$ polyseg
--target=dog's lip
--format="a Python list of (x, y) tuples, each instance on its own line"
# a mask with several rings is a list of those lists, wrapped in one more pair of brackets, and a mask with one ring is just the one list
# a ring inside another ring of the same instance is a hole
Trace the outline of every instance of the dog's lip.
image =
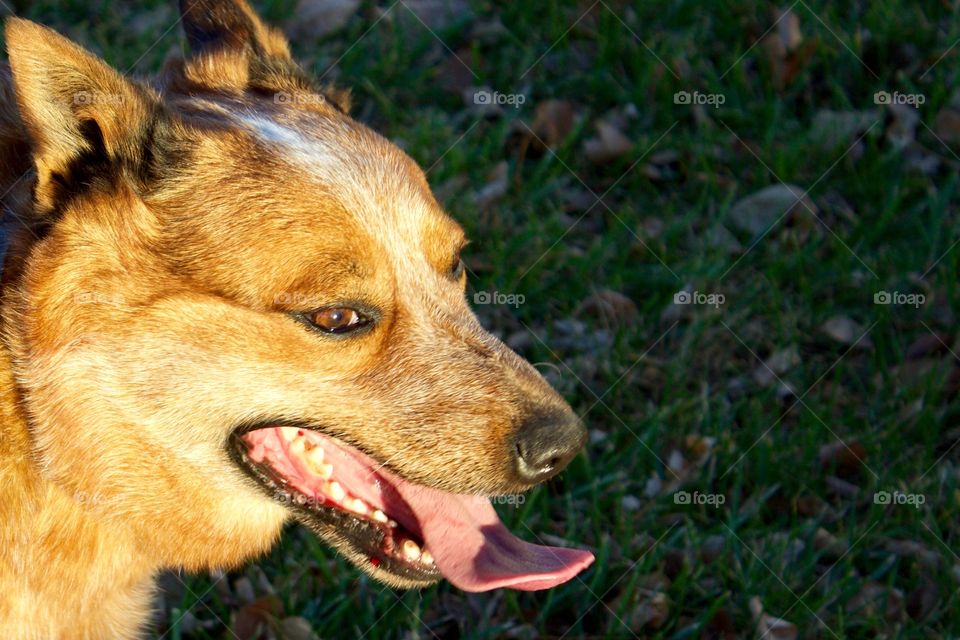
[[(408, 583), (424, 586), (438, 581), (443, 577), (437, 567), (417, 562), (406, 561), (395, 552), (389, 552), (384, 549), (398, 540), (406, 538), (413, 539), (422, 547), (422, 537), (419, 532), (403, 526), (393, 531), (387, 526), (356, 515), (341, 508), (321, 504), (292, 487), (268, 464), (256, 462), (249, 457), (247, 446), (242, 436), (253, 431), (275, 427), (279, 424), (274, 422), (240, 428), (231, 434), (229, 452), (236, 463), (275, 499), (288, 506), (296, 513), (296, 517), (320, 536), (324, 536), (324, 527), (335, 527), (337, 531), (337, 542), (347, 543), (355, 564), (367, 561), (374, 570), (392, 575)], [(299, 429), (321, 433), (317, 430), (300, 425)], [(404, 523), (410, 521), (404, 516)], [(288, 427), (292, 423), (282, 423)]]
[[(385, 468), (377, 460), (314, 429), (307, 429), (321, 439), (319, 446), (325, 449), (329, 445), (334, 456), (334, 466), (344, 469), (345, 488), (349, 494), (363, 498), (398, 521), (400, 525), (419, 539), (432, 554), (436, 566), (445, 578), (465, 591), (483, 591), (503, 587), (521, 590), (536, 590), (549, 588), (570, 580), (593, 562), (593, 555), (584, 550), (548, 547), (526, 542), (516, 537), (503, 525), (489, 500), (481, 496), (454, 494), (406, 480)], [(276, 445), (283, 437), (281, 428), (273, 428), (272, 434), (265, 431), (262, 439), (252, 439), (251, 458), (263, 460), (270, 457), (266, 452), (291, 451), (286, 444)], [(288, 469), (287, 459), (274, 455), (271, 459)], [(290, 475), (291, 484), (302, 480), (295, 472)]]

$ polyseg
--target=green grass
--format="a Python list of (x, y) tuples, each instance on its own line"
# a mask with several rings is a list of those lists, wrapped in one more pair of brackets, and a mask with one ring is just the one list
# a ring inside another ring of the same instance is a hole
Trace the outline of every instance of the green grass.
[[(485, 325), (514, 342), (550, 376), (588, 423), (592, 436), (587, 453), (520, 507), (501, 510), (510, 527), (527, 539), (547, 534), (593, 548), (599, 560), (580, 578), (550, 592), (466, 595), (448, 586), (401, 594), (366, 579), (301, 529), (290, 529), (271, 555), (217, 583), (207, 576), (172, 578), (156, 633), (166, 637), (231, 638), (238, 609), (236, 580), (247, 577), (258, 597), (274, 591), (287, 615), (305, 616), (320, 637), (724, 637), (754, 635), (749, 600), (757, 595), (769, 613), (795, 622), (804, 638), (945, 637), (960, 634), (958, 591), (958, 402), (947, 372), (957, 369), (954, 312), (958, 299), (957, 155), (929, 130), (956, 87), (958, 48), (937, 61), (960, 37), (958, 19), (941, 2), (830, 3), (812, 0), (794, 5), (809, 57), (781, 89), (763, 45), (753, 46), (774, 21), (763, 2), (601, 2), (571, 29), (590, 4), (548, 0), (537, 3), (474, 2), (472, 15), (432, 34), (422, 27), (388, 19), (377, 23), (364, 11), (327, 39), (293, 41), (294, 52), (312, 71), (354, 88), (356, 116), (398, 141), (427, 168), (448, 209), (470, 232), (471, 289), (523, 294), (523, 306), (478, 306)], [(182, 37), (172, 26), (176, 13), (167, 3), (39, 0), (17, 10), (91, 46), (119, 68), (152, 73)], [(869, 110), (876, 90), (924, 94), (916, 140), (942, 160), (932, 176), (915, 171), (883, 134), (891, 116), (885, 115), (852, 151), (849, 139), (826, 145), (810, 127), (818, 110)], [(759, 237), (733, 231), (745, 251), (733, 254), (709, 241), (709, 230), (743, 197), (781, 180), (810, 190), (820, 220), (803, 211)], [(583, 121), (554, 152), (520, 158), (513, 143), (520, 122), (533, 123), (535, 106), (550, 98), (574, 101)], [(524, 106), (479, 121), (458, 94), (442, 89), (448, 48), (457, 51), (482, 86), (527, 97)], [(687, 473), (681, 489), (725, 496), (721, 507), (676, 505), (673, 491), (644, 493), (652, 474), (670, 480), (666, 464), (691, 436), (716, 439), (710, 457)], [(636, 111), (623, 130), (636, 143), (632, 152), (608, 165), (592, 165), (581, 150), (596, 118), (631, 103)], [(638, 317), (617, 326), (580, 308), (583, 299), (606, 288), (632, 298)], [(780, 375), (796, 396), (755, 381), (759, 360), (794, 345), (800, 362)], [(501, 160), (507, 160), (511, 185), (504, 199), (484, 210), (471, 197)], [(834, 315), (849, 318), (868, 330), (867, 347), (848, 350), (820, 329)], [(865, 464), (846, 469), (822, 468), (818, 451), (838, 441), (863, 446)], [(726, 296), (721, 308), (691, 307), (675, 320), (672, 295), (686, 285)], [(859, 592), (870, 582), (902, 592), (904, 608), (856, 607)], [(726, 103), (701, 117), (672, 98), (678, 90), (723, 94)], [(928, 301), (920, 307), (874, 305), (875, 291), (925, 292)], [(640, 627), (637, 613), (659, 591), (670, 604), (660, 625)], [(678, 157), (664, 180), (651, 180), (642, 169), (651, 155), (668, 149)], [(925, 496), (921, 507), (875, 505), (874, 492), (895, 490)], [(924, 358), (906, 363), (907, 347), (938, 332), (946, 344)], [(293, 0), (275, 0), (257, 6), (274, 21), (293, 14)], [(605, 206), (571, 205), (571, 190), (604, 195)], [(498, 18), (504, 28), (492, 39), (476, 38), (473, 27)], [(571, 340), (560, 320), (583, 322), (584, 335)], [(186, 634), (180, 612), (187, 611), (205, 625)], [(839, 551), (814, 542), (819, 528), (836, 538)], [(924, 553), (906, 553), (890, 540), (914, 541)], [(839, 474), (857, 493), (836, 492)], [(661, 231), (644, 235), (654, 220)]]

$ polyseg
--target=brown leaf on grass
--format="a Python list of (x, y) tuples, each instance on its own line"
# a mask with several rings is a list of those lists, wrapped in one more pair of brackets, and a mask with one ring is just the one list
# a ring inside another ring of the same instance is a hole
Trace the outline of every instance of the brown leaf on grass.
[(879, 110), (842, 111), (826, 109), (821, 109), (816, 112), (811, 125), (812, 136), (822, 146), (829, 149), (836, 147), (847, 147), (879, 120), (880, 114)]
[(842, 541), (822, 527), (815, 532), (813, 540), (813, 547), (827, 558), (837, 559), (843, 556), (848, 550), (848, 546)]
[(749, 605), (750, 611), (756, 626), (757, 637), (766, 640), (796, 640), (798, 633), (796, 625), (780, 618), (775, 617), (765, 613), (763, 605), (759, 597), (754, 597), (750, 598)]
[(839, 441), (821, 447), (819, 451), (819, 463), (822, 470), (834, 470), (839, 477), (849, 478), (857, 476), (865, 464), (866, 452), (865, 448), (859, 441), (851, 441), (843, 442)]
[(950, 336), (946, 333), (940, 332), (933, 333), (925, 332), (918, 337), (915, 341), (908, 346), (905, 355), (907, 361), (919, 360), (927, 357), (943, 355), (948, 352), (947, 346), (951, 340)]
[(616, 291), (605, 289), (590, 295), (579, 304), (573, 315), (585, 320), (589, 318), (599, 320), (602, 325), (609, 327), (634, 325), (638, 318), (639, 314), (636, 304), (628, 297)]
[[(556, 149), (570, 134), (576, 125), (577, 113), (572, 102), (564, 100), (547, 100), (537, 105), (530, 128), (534, 135), (530, 141), (530, 146), (536, 150)], [(524, 126), (522, 133), (529, 133)]]
[(887, 539), (884, 542), (884, 546), (887, 550), (896, 555), (910, 558), (918, 562), (922, 566), (928, 569), (938, 569), (943, 563), (943, 557), (938, 553), (929, 547), (921, 543), (911, 540)]
[(854, 597), (848, 602), (846, 607), (848, 615), (866, 618), (880, 618), (889, 623), (899, 622), (903, 620), (905, 611), (903, 593), (898, 589), (889, 587), (877, 582), (872, 581), (866, 583)]
[[(468, 95), (475, 79), (470, 69), (465, 63), (471, 59), (471, 50), (467, 48), (461, 48), (454, 53), (446, 56), (437, 68), (437, 83), (442, 90), (458, 95)], [(475, 103), (471, 94), (468, 104)]]
[(265, 596), (241, 607), (236, 613), (233, 631), (238, 640), (258, 640), (263, 630), (274, 626), (277, 618), (283, 615), (283, 603), (275, 596)]
[(917, 588), (911, 591), (907, 598), (906, 609), (908, 614), (913, 620), (922, 621), (926, 619), (936, 607), (940, 599), (939, 589), (935, 582), (928, 578), (924, 577)]
[(904, 149), (911, 145), (916, 139), (916, 130), (920, 120), (920, 113), (915, 107), (903, 104), (890, 104), (888, 107), (889, 119), (885, 133), (887, 139), (895, 149)]
[(741, 199), (732, 206), (728, 214), (729, 221), (736, 229), (756, 235), (768, 230), (774, 224), (789, 217), (819, 212), (816, 205), (803, 189), (794, 185), (773, 184)]
[(710, 619), (705, 626), (701, 635), (701, 640), (735, 640), (743, 636), (737, 630), (732, 617), (726, 610), (721, 608)]
[(773, 19), (776, 25), (761, 41), (762, 49), (765, 53), (771, 70), (773, 83), (778, 90), (782, 90), (791, 83), (803, 69), (811, 58), (816, 46), (816, 41), (810, 41), (805, 44), (801, 31), (799, 17), (791, 8), (784, 8), (775, 12)]
[(833, 340), (841, 344), (848, 346), (856, 345), (858, 349), (868, 349), (872, 347), (872, 341), (869, 336), (864, 336), (864, 330), (860, 325), (847, 316), (833, 316), (826, 321), (821, 327), (821, 331)]
[(488, 176), (488, 182), (475, 193), (474, 200), (478, 207), (484, 208), (489, 206), (502, 198), (507, 192), (509, 186), (508, 165), (507, 161), (501, 161), (492, 169)]
[(635, 633), (639, 633), (645, 629), (660, 629), (669, 617), (670, 611), (670, 602), (666, 594), (658, 591), (654, 592), (645, 589), (640, 591), (639, 601), (633, 609), (627, 612), (625, 621), (628, 627)]
[(934, 133), (943, 143), (956, 147), (960, 147), (960, 110), (951, 106), (945, 106), (937, 115), (934, 121), (933, 128)]
[(801, 360), (798, 349), (796, 345), (791, 346), (778, 350), (773, 353), (759, 366), (754, 370), (753, 377), (758, 384), (763, 387), (767, 387), (779, 381), (778, 377), (782, 376), (800, 364)]
[(314, 640), (318, 637), (314, 632), (308, 620), (302, 617), (295, 616), (285, 618), (281, 621), (279, 631), (280, 640)]
[(600, 118), (595, 122), (596, 136), (586, 139), (583, 146), (585, 155), (590, 162), (596, 164), (604, 164), (628, 154), (633, 149), (633, 142), (614, 125)]
[(288, 34), (298, 39), (319, 39), (343, 27), (351, 16), (355, 14), (361, 3), (360, 0), (299, 0), (287, 27)]

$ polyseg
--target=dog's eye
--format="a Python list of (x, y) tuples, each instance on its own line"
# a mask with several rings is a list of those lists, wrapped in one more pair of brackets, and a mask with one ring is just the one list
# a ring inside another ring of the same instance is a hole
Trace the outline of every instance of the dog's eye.
[(451, 278), (458, 280), (463, 276), (465, 269), (465, 265), (458, 252), (454, 257), (454, 261), (451, 268), (450, 273)]
[(368, 319), (354, 309), (343, 307), (335, 307), (312, 312), (306, 315), (310, 323), (322, 331), (333, 334), (343, 333), (357, 329), (364, 326), (368, 323)]

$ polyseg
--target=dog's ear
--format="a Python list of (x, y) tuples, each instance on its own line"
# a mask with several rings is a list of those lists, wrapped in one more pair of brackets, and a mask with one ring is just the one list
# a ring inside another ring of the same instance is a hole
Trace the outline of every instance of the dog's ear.
[(272, 58), (282, 60), (292, 60), (286, 38), (277, 30), (267, 26), (244, 0), (179, 0), (182, 23), (193, 54), (203, 54), (226, 50), (236, 52), (249, 51), (259, 58)]
[(238, 92), (253, 89), (263, 92), (303, 92), (322, 93), (331, 104), (346, 114), (349, 110), (350, 97), (348, 92), (329, 87), (317, 87), (292, 58), (287, 41), (282, 32), (265, 24), (245, 0), (179, 0), (182, 23), (189, 43), (191, 55), (187, 60), (174, 59), (169, 61), (161, 77), (161, 84), (166, 92), (189, 94), (199, 90)]
[(57, 184), (63, 184), (78, 161), (104, 156), (110, 161), (134, 158), (142, 152), (144, 127), (154, 119), (158, 103), (148, 90), (125, 79), (102, 60), (48, 28), (26, 20), (11, 17), (6, 24), (5, 34), (18, 109), (31, 144), (37, 174), (36, 201), (39, 208), (52, 205)]

